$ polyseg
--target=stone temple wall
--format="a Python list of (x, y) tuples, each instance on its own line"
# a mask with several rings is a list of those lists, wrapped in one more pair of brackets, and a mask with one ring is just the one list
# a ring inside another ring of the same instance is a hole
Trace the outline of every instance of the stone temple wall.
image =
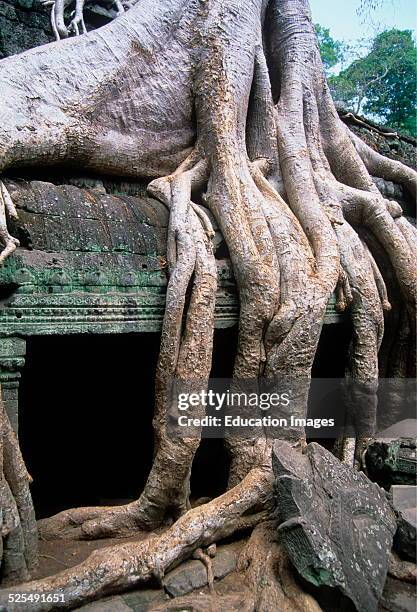
[(48, 11), (42, 5), (39, 0), (0, 0), (0, 58), (19, 53), (27, 49), (53, 41), (53, 36), (50, 24)]
[[(40, 0), (0, 0), (0, 59), (52, 41), (54, 37), (50, 23), (50, 8), (43, 7)], [(101, 2), (101, 6), (88, 6), (85, 11), (85, 18), (87, 30), (93, 29), (110, 21), (104, 14), (108, 11)]]
[(383, 155), (401, 162), (417, 170), (417, 143), (416, 139), (398, 133), (386, 126), (383, 127), (365, 118), (355, 116), (342, 108), (338, 108), (339, 115), (352, 131), (360, 137), (372, 148), (378, 151)]

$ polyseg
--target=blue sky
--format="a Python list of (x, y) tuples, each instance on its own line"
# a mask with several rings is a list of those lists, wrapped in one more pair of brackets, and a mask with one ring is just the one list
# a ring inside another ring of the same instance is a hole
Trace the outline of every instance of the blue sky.
[(371, 38), (379, 31), (390, 28), (407, 29), (413, 30), (416, 36), (417, 24), (417, 5), (416, 0), (383, 0), (380, 7), (376, 10), (371, 12), (370, 16), (365, 21), (355, 12), (362, 2), (358, 0), (310, 0), (310, 4), (314, 22), (329, 28), (333, 38), (340, 40), (350, 40), (362, 38)]

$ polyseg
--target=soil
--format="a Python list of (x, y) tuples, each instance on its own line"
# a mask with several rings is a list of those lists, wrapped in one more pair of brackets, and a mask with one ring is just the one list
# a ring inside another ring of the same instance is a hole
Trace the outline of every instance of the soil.
[(39, 541), (39, 566), (33, 574), (33, 579), (40, 579), (52, 575), (69, 567), (75, 566), (83, 561), (95, 550), (128, 542), (136, 542), (151, 537), (156, 537), (159, 532), (143, 532), (134, 537), (126, 538), (116, 538), (96, 540), (85, 540), (75, 541), (65, 540)]

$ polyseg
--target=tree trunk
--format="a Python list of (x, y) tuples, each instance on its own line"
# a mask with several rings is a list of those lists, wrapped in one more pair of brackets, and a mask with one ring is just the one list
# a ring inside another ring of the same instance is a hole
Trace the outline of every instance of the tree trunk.
[[(397, 163), (380, 157), (347, 131), (337, 116), (325, 79), (307, 0), (144, 0), (101, 30), (41, 47), (0, 63), (2, 122), (0, 128), (1, 171), (28, 166), (69, 165), (97, 172), (151, 180), (148, 190), (170, 209), (167, 258), (170, 276), (155, 390), (155, 458), (145, 489), (137, 501), (121, 507), (71, 509), (39, 522), (43, 538), (93, 538), (127, 535), (176, 521), (165, 533), (148, 541), (95, 551), (83, 564), (50, 578), (13, 587), (13, 592), (37, 593), (58, 592), (65, 595), (65, 604), (38, 603), (34, 610), (74, 606), (158, 577), (199, 548), (267, 518), (271, 508), (271, 439), (228, 439), (231, 462), (228, 492), (208, 504), (189, 511), (189, 477), (199, 438), (174, 439), (167, 435), (167, 422), (172, 406), (171, 380), (206, 382), (210, 376), (216, 285), (216, 267), (211, 245), (212, 227), (204, 208), (190, 198), (199, 193), (217, 221), (229, 250), (240, 298), (239, 338), (234, 367), (235, 380), (290, 377), (302, 381), (293, 397), (291, 413), (305, 416), (311, 371), (329, 296), (337, 288), (339, 310), (349, 309), (354, 328), (348, 376), (362, 384), (362, 399), (370, 419), (375, 408), (378, 377), (378, 353), (384, 330), (383, 309), (389, 307), (385, 284), (375, 259), (372, 241), (361, 241), (362, 230), (375, 238), (394, 270), (399, 299), (412, 326), (416, 292), (416, 233), (394, 204), (383, 199), (372, 182), (369, 172), (397, 180), (412, 192), (416, 184), (416, 174)], [(253, 564), (254, 610), (262, 597), (282, 602), (283, 592), (257, 593), (259, 572)], [(304, 432), (296, 429), (285, 434), (294, 442), (294, 453), (303, 448)], [(6, 246), (13, 241), (5, 226), (2, 237)], [(258, 537), (262, 545), (271, 545), (261, 528)], [(7, 193), (3, 198), (3, 208), (11, 211)], [(314, 611), (315, 603), (306, 596), (306, 605)], [(185, 295), (191, 282), (190, 301)], [(16, 504), (20, 495), (11, 490)]]

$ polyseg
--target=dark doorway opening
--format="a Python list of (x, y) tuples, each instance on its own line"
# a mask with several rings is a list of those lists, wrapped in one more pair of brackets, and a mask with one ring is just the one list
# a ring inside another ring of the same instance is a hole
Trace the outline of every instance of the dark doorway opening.
[[(325, 398), (325, 402), (315, 406), (320, 410), (316, 412), (312, 405), (312, 393), (310, 388), (309, 407), (309, 417), (336, 418), (344, 413), (343, 400), (340, 384), (345, 375), (346, 368), (348, 363), (348, 353), (352, 335), (352, 326), (349, 319), (342, 322), (323, 325), (312, 369), (312, 377), (316, 379), (339, 379), (335, 383), (335, 390)], [(332, 451), (336, 439), (331, 427), (327, 432), (318, 438), (307, 435), (307, 442), (315, 441)]]
[(144, 486), (151, 464), (153, 447), (152, 429), (153, 389), (154, 375), (159, 346), (159, 334), (131, 334), (133, 335), (37, 337), (28, 340), (26, 365), (22, 377), (19, 401), (19, 431), (24, 457), (33, 479), (32, 492), (38, 518), (48, 516), (69, 507), (118, 503), (135, 498)]
[[(153, 445), (152, 425), (155, 369), (159, 350), (160, 335), (155, 333), (121, 335), (83, 335), (29, 338), (27, 342), (27, 355), (19, 392), (19, 436), (25, 460), (33, 479), (32, 491), (37, 517), (42, 518), (71, 507), (94, 505), (109, 505), (123, 503), (137, 498), (144, 486), (152, 463)], [(197, 454), (192, 473), (192, 497), (217, 496), (227, 486), (228, 460), (221, 440), (204, 440)], [(225, 330), (216, 330), (213, 375), (220, 377), (230, 377), (236, 340), (236, 328)]]
[[(226, 492), (230, 463), (230, 458), (226, 450), (223, 438), (207, 438), (202, 440), (193, 462), (191, 477), (191, 496), (193, 500), (205, 497), (214, 498)], [(232, 378), (238, 338), (238, 325), (229, 328), (215, 330), (213, 352), (213, 363), (211, 373), (211, 378)]]

